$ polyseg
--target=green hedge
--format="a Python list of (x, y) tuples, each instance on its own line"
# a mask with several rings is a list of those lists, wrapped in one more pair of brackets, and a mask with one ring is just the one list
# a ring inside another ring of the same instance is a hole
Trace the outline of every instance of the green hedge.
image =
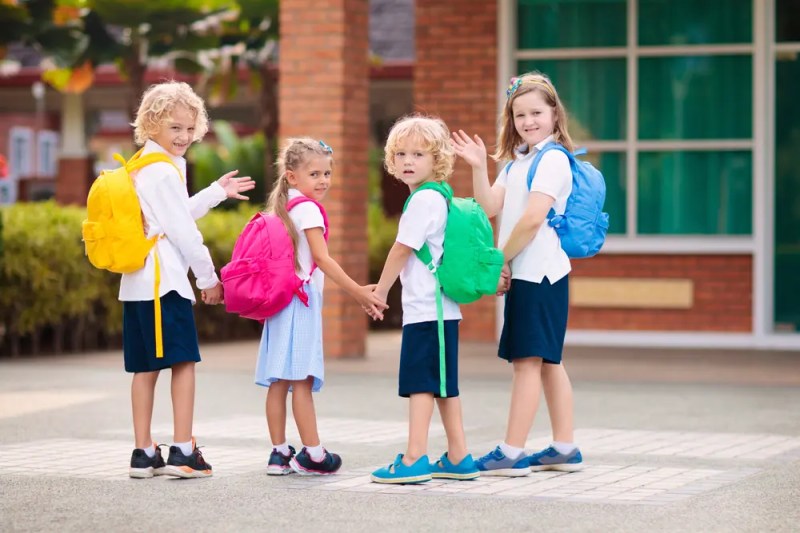
[[(0, 210), (4, 251), (0, 265), (0, 321), (3, 333), (0, 342), (0, 354), (36, 353), (40, 351), (61, 351), (66, 348), (76, 350), (119, 346), (122, 321), (122, 306), (117, 299), (120, 276), (93, 268), (85, 257), (80, 231), (85, 209), (59, 206), (51, 202), (17, 204)], [(198, 222), (215, 264), (219, 268), (229, 260), (232, 248), (241, 229), (257, 207), (243, 205), (237, 210), (211, 212)], [(257, 335), (260, 328), (256, 322), (244, 320), (225, 313), (223, 306), (207, 306), (200, 303), (195, 308), (198, 332), (202, 339), (226, 339)]]

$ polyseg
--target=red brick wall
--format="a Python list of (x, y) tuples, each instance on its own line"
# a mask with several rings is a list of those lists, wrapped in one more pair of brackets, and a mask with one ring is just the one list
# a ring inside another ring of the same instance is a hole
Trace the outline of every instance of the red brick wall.
[(752, 328), (752, 257), (748, 255), (719, 255), (705, 256), (683, 255), (624, 255), (608, 254), (585, 260), (573, 260), (573, 276), (609, 277), (664, 278), (691, 279), (694, 285), (694, 302), (692, 308), (687, 310), (590, 308), (571, 307), (568, 327), (573, 330), (587, 329), (594, 330), (619, 330), (722, 331), (750, 332)]
[[(368, 3), (362, 0), (283, 0), (280, 4), (281, 49), (279, 67), (280, 134), (282, 138), (305, 135), (323, 140), (334, 148), (335, 165), (332, 186), (324, 203), (330, 219), (331, 232), (329, 247), (331, 254), (349, 275), (359, 283), (367, 283), (368, 254), (366, 229), (368, 122)], [(367, 317), (355, 302), (328, 278), (325, 289), (323, 319), (326, 357), (364, 356)]]
[[(496, 98), (497, 44), (496, 33), (497, 5), (495, 0), (466, 0), (458, 2), (447, 0), (417, 0), (416, 5), (416, 63), (414, 71), (414, 102), (416, 111), (440, 116), (452, 130), (463, 129), (471, 134), (479, 134), (490, 149), (496, 141), (495, 125), (497, 121)], [(462, 307), (464, 318), (460, 332), (461, 339), (469, 340), (483, 340), (490, 341), (495, 339), (495, 299), (487, 297), (479, 302)], [(471, 169), (459, 160), (451, 183), (458, 196), (472, 196)]]

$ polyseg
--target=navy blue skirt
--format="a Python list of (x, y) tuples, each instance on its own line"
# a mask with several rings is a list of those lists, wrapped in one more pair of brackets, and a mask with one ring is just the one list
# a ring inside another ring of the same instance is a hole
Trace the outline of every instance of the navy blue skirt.
[(516, 359), (531, 357), (541, 357), (545, 363), (561, 364), (563, 347), (567, 324), (569, 300), (568, 275), (553, 284), (545, 277), (540, 284), (512, 278), (510, 288), (505, 297), (504, 322), (497, 356), (510, 362)]
[(171, 291), (161, 297), (163, 358), (156, 358), (154, 305), (154, 301), (123, 301), (123, 346), (125, 370), (132, 373), (157, 371), (184, 362), (197, 362), (201, 361), (191, 301), (182, 297), (175, 291)]
[[(441, 397), (441, 386), (438, 329), (437, 321), (430, 321), (405, 325), (403, 329), (400, 360), (399, 383), (399, 396), (404, 397), (419, 393), (431, 393), (436, 397)], [(459, 320), (444, 320), (445, 355), (445, 390), (447, 397), (455, 397), (459, 396), (458, 381), (458, 330)]]

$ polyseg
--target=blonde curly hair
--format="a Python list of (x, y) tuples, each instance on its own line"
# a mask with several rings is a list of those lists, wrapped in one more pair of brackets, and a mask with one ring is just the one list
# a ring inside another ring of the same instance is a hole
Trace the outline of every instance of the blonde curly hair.
[(418, 139), (423, 145), (425, 149), (433, 155), (434, 161), (433, 167), (434, 181), (440, 182), (448, 180), (452, 174), (455, 161), (455, 153), (450, 140), (450, 132), (444, 121), (437, 117), (414, 114), (402, 117), (394, 124), (388, 136), (385, 147), (385, 167), (392, 176), (396, 176), (395, 157), (398, 150), (398, 145), (403, 141), (410, 138)]
[(142, 145), (160, 130), (163, 123), (168, 119), (176, 106), (182, 105), (189, 109), (195, 116), (195, 129), (193, 135), (192, 142), (199, 142), (208, 131), (208, 117), (204, 102), (193, 90), (189, 85), (183, 82), (169, 81), (150, 86), (144, 93), (134, 121), (131, 125), (134, 127), (134, 136), (136, 144)]

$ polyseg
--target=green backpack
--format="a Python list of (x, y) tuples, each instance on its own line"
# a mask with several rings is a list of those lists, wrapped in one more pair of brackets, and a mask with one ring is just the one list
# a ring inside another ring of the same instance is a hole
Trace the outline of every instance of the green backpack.
[(448, 213), (444, 239), (442, 260), (438, 267), (434, 264), (430, 250), (426, 242), (415, 254), (433, 274), (437, 282), (436, 298), (440, 355), (440, 397), (446, 397), (444, 335), (443, 313), (441, 296), (442, 292), (459, 304), (464, 304), (474, 302), (484, 295), (495, 295), (504, 262), (503, 253), (494, 246), (494, 237), (492, 227), (484, 211), (473, 198), (454, 198), (452, 188), (447, 183), (425, 182), (410, 195), (404, 206), (404, 212), (414, 194), (422, 190), (431, 189), (443, 194), (448, 204)]

